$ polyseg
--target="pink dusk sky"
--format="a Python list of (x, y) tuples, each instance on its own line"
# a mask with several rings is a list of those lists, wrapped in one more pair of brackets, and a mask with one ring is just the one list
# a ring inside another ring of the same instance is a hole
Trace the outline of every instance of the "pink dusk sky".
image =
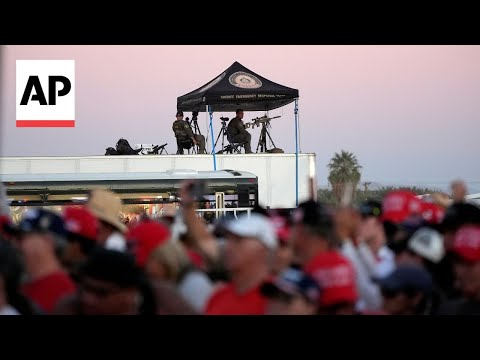
[[(302, 152), (316, 152), (319, 185), (327, 185), (327, 164), (334, 153), (344, 149), (354, 153), (362, 166), (362, 180), (394, 185), (405, 184), (446, 188), (452, 179), (461, 178), (467, 181), (471, 191), (480, 191), (480, 169), (478, 163), (480, 124), (480, 46), (173, 46), (1, 46), (0, 155), (5, 156), (60, 156), (101, 155), (122, 136), (133, 145), (141, 143), (167, 144), (169, 154), (176, 152), (175, 139), (171, 128), (175, 115), (177, 98), (203, 85), (221, 73), (235, 61), (270, 80), (299, 90), (300, 138)], [(76, 69), (76, 127), (60, 129), (42, 128), (16, 128), (15, 91), (15, 61), (23, 59), (75, 59)], [(287, 152), (295, 152), (293, 104), (270, 112), (271, 116), (282, 115), (273, 121), (271, 133), (276, 146)], [(219, 116), (233, 117), (234, 113), (216, 113), (214, 117), (215, 139), (220, 129)], [(200, 113), (199, 123), (202, 134), (207, 135), (206, 113)], [(252, 149), (256, 150), (260, 129), (255, 128), (252, 132)], [(262, 114), (246, 112), (244, 121)]]

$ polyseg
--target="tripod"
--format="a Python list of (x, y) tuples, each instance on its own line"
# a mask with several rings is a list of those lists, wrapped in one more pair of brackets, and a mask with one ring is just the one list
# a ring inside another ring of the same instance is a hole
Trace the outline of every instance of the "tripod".
[(260, 152), (267, 152), (267, 135), (273, 147), (276, 147), (272, 139), (268, 130), (268, 126), (271, 126), (269, 121), (265, 121), (267, 122), (262, 122), (262, 127), (256, 152), (258, 153), (260, 147)]
[[(189, 120), (187, 116), (186, 120), (190, 126), (195, 136), (196, 135), (202, 135), (200, 129), (198, 125), (197, 118), (196, 114), (194, 113), (192, 117), (192, 120)], [(195, 153), (199, 153), (199, 147), (197, 144), (194, 148)]]
[[(201, 132), (198, 125), (197, 119), (195, 116), (189, 123), (195, 135), (201, 135)], [(192, 124), (193, 122), (193, 126)]]
[(227, 134), (227, 126), (226, 124), (229, 119), (227, 118), (220, 118), (222, 123), (222, 127), (218, 135), (217, 139), (215, 143), (215, 149), (220, 138), (221, 135), (222, 137), (222, 152), (224, 149), (224, 141), (225, 137)]

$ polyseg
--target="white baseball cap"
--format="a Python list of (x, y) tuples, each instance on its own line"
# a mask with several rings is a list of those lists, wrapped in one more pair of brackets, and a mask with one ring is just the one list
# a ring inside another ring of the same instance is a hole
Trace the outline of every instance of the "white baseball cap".
[(269, 218), (263, 215), (256, 213), (251, 213), (250, 216), (243, 214), (239, 216), (237, 220), (233, 220), (229, 221), (224, 225), (224, 229), (228, 232), (241, 237), (249, 237), (257, 239), (269, 249), (276, 249), (278, 245), (277, 237), (274, 226)]
[(415, 253), (420, 256), (434, 263), (439, 263), (445, 254), (445, 250), (444, 246), (443, 237), (440, 233), (435, 230), (428, 228), (423, 227), (416, 231), (411, 237), (408, 242), (408, 248)]

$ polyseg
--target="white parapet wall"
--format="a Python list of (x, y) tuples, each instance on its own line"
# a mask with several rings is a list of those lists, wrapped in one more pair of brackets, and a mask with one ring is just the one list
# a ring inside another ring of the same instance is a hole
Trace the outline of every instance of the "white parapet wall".
[[(81, 174), (136, 173), (159, 172), (170, 170), (190, 169), (200, 171), (210, 171), (214, 169), (213, 155), (134, 155), (132, 156), (39, 157), (6, 157), (0, 158), (0, 175), (7, 175), (38, 174), (39, 178), (48, 174)], [(250, 172), (258, 176), (259, 192), (259, 201), (261, 205), (273, 208), (290, 208), (295, 207), (296, 197), (295, 170), (295, 154), (257, 154), (234, 154), (216, 155), (217, 170), (227, 169)], [(310, 195), (309, 178), (316, 179), (315, 158), (315, 153), (298, 154), (299, 202), (306, 200)]]

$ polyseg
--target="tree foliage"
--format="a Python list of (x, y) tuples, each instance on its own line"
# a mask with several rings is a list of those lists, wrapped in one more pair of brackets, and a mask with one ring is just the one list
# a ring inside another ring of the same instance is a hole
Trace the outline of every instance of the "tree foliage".
[[(396, 190), (406, 190), (411, 191), (418, 195), (437, 193), (442, 191), (435, 189), (403, 186), (403, 187), (384, 186), (379, 189), (375, 190), (368, 190), (366, 191), (358, 188), (353, 199), (353, 203), (357, 205), (364, 201), (369, 200), (376, 200), (381, 202), (385, 195), (391, 191)], [(334, 206), (338, 205), (337, 199), (332, 189), (318, 189), (318, 201), (327, 204)]]
[(339, 153), (335, 153), (328, 165), (329, 173), (328, 180), (332, 189), (337, 205), (344, 194), (346, 187), (349, 183), (353, 185), (353, 195), (355, 196), (356, 190), (361, 178), (361, 172), (360, 174), (361, 167), (356, 157), (353, 153), (343, 150)]

